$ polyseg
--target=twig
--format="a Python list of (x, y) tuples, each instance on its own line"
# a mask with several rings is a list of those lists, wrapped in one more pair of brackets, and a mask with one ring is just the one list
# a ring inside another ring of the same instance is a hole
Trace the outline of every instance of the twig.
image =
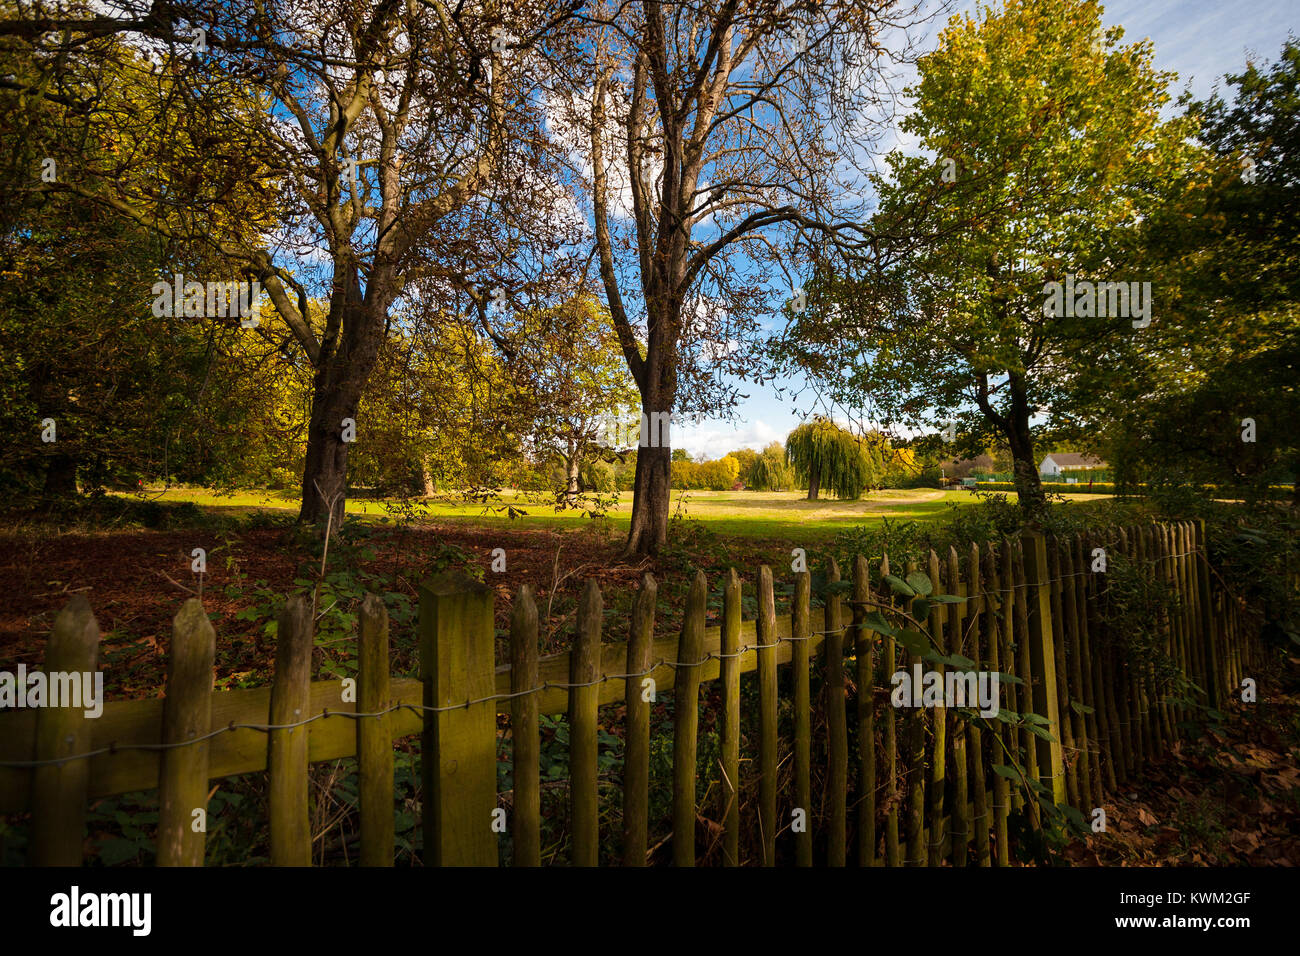
[(170, 582), (190, 594), (195, 595), (195, 591), (176, 581), (164, 572), (160, 570), (155, 569), (155, 573), (159, 574), (165, 578)]

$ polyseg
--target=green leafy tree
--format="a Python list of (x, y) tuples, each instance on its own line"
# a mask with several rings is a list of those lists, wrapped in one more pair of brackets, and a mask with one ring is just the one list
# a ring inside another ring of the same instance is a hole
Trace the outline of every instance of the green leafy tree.
[(583, 474), (595, 461), (611, 462), (633, 442), (637, 431), (632, 410), (639, 398), (626, 366), (608, 310), (593, 296), (582, 294), (554, 307), (523, 312), (512, 329), (511, 367), (521, 407), (529, 410), (532, 446), (542, 455), (557, 458), (563, 469), (563, 483), (557, 494), (557, 502), (575, 507), (583, 490)]
[[(881, 203), (872, 230), (884, 238), (918, 228), (925, 238), (903, 243), (882, 238), (876, 255), (834, 275), (824, 269), (813, 284), (806, 313), (794, 318), (781, 351), (822, 377), (832, 398), (852, 408), (873, 405), (885, 426), (960, 419), (970, 452), (999, 438), (1009, 446), (1022, 513), (1031, 518), (1044, 507), (1032, 425), (1076, 418), (1091, 388), (1140, 349), (1142, 309), (1158, 324), (1172, 291), (1148, 270), (1142, 251), (1142, 229), (1200, 169), (1202, 152), (1189, 140), (1195, 127), (1186, 115), (1162, 120), (1172, 75), (1154, 70), (1150, 42), (1121, 45), (1122, 29), (1102, 30), (1100, 6), (1091, 0), (1010, 0), (1003, 6), (951, 19), (935, 52), (920, 59), (915, 110), (901, 124), (929, 156), (889, 155), (890, 176), (876, 178)], [(1094, 282), (1153, 283), (1145, 303), (1110, 292), (1104, 308), (1051, 309), (1049, 283)]]
[(872, 440), (860, 438), (827, 419), (819, 417), (794, 429), (787, 438), (785, 446), (786, 454), (798, 480), (808, 483), (808, 500), (817, 500), (823, 487), (842, 499), (858, 499), (864, 491), (878, 486), (883, 472), (879, 452)]
[(794, 469), (788, 462), (784, 448), (780, 442), (771, 442), (756, 459), (751, 469), (751, 487), (755, 489), (779, 492), (794, 488), (797, 481)]
[(1230, 102), (1216, 96), (1190, 110), (1200, 121), (1199, 138), (1215, 157), (1214, 176), (1210, 189), (1194, 182), (1151, 228), (1148, 250), (1153, 270), (1175, 278), (1182, 294), (1137, 361), (1096, 392), (1097, 404), (1117, 411), (1104, 436), (1124, 481), (1154, 484), (1203, 482), (1237, 488), (1244, 497), (1266, 497), (1268, 484), (1291, 483), (1295, 500), (1300, 503), (1300, 377), (1300, 111), (1300, 43), (1289, 41), (1272, 67), (1248, 66), (1226, 80), (1235, 93)]

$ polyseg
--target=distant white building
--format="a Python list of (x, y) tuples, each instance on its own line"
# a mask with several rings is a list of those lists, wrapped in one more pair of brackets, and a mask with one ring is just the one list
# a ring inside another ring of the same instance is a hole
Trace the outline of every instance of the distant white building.
[(1069, 472), (1083, 471), (1108, 468), (1108, 463), (1089, 454), (1077, 453), (1057, 453), (1045, 457), (1040, 465), (1040, 477), (1047, 479), (1059, 479)]

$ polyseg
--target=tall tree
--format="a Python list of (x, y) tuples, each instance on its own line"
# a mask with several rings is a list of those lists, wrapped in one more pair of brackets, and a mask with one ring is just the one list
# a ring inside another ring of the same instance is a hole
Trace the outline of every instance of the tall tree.
[(774, 279), (785, 285), (815, 247), (863, 242), (859, 199), (842, 184), (844, 169), (858, 162), (879, 115), (881, 35), (889, 30), (902, 39), (918, 8), (906, 2), (839, 0), (814, 5), (798, 0), (602, 3), (591, 9), (584, 56), (571, 60), (567, 98), (556, 103), (562, 145), (574, 150), (590, 203), (600, 277), (624, 356), (639, 392), (645, 427), (638, 456), (627, 554), (657, 552), (668, 536), (671, 446), (661, 422), (676, 413), (727, 410), (736, 399), (722, 373), (754, 373), (754, 360), (746, 351), (774, 297)]
[[(129, 24), (139, 55), (129, 56), (100, 20), (77, 25), (83, 35), (73, 55), (65, 55), (51, 29), (22, 31), (42, 59), (40, 75), (17, 80), (24, 92), (59, 88), (67, 71), (137, 73), (134, 89), (155, 92), (151, 102), (125, 102), (105, 85), (81, 112), (100, 140), (128, 139), (136, 146), (102, 162), (71, 154), (59, 180), (39, 184), (104, 205), (184, 248), (207, 250), (264, 287), (291, 338), (314, 372), (300, 515), (303, 520), (321, 520), (332, 505), (336, 526), (344, 508), (349, 437), (365, 438), (365, 423), (356, 420), (362, 394), (400, 299), (418, 297), (486, 323), (486, 314), (529, 292), (525, 271), (541, 260), (557, 232), (539, 149), (541, 118), (536, 76), (545, 63), (530, 52), (538, 36), (571, 12), (542, 0), (490, 5), (473, 15), (462, 5), (381, 0), (363, 9), (342, 0), (302, 8), (239, 0), (207, 9), (207, 17), (174, 24), (166, 9)], [(251, 182), (278, 198), (283, 216), (243, 215), (230, 199)], [(59, 127), (37, 129), (43, 149), (78, 141)], [(328, 303), (323, 328), (312, 328), (308, 304), (315, 296)], [(250, 89), (260, 102), (249, 110), (231, 94)], [(533, 235), (546, 237), (535, 256), (519, 251)]]
[[(850, 407), (872, 406), (886, 424), (964, 417), (967, 432), (990, 430), (1009, 445), (1022, 511), (1031, 519), (1044, 505), (1031, 426), (1076, 415), (1093, 381), (1141, 348), (1142, 324), (1160, 324), (1171, 290), (1146, 268), (1141, 249), (1142, 223), (1151, 221), (1201, 163), (1188, 117), (1160, 118), (1173, 75), (1153, 70), (1150, 42), (1120, 45), (1121, 29), (1102, 30), (1100, 6), (1091, 0), (1008, 0), (1002, 8), (951, 19), (935, 52), (920, 59), (914, 111), (901, 124), (929, 155), (889, 155), (890, 177), (876, 177), (881, 203), (872, 228), (882, 239), (878, 253), (814, 284), (807, 311), (793, 318), (782, 351), (809, 369), (824, 369), (827, 390)], [(918, 241), (897, 239), (904, 226), (920, 227)]]
[(521, 312), (512, 327), (511, 368), (524, 405), (530, 409), (532, 444), (544, 455), (556, 456), (564, 469), (564, 484), (557, 496), (557, 504), (575, 507), (582, 492), (581, 477), (585, 468), (598, 459), (611, 460), (618, 450), (620, 431), (631, 437), (635, 430), (624, 411), (635, 406), (636, 392), (627, 372), (607, 310), (594, 296), (580, 293), (559, 305)]
[(1295, 498), (1300, 503), (1300, 390), (1296, 373), (1300, 366), (1300, 43), (1287, 41), (1277, 62), (1263, 68), (1250, 62), (1241, 73), (1226, 77), (1235, 94), (1228, 101), (1216, 95), (1188, 110), (1200, 122), (1199, 137), (1214, 157), (1214, 175), (1209, 185), (1194, 181), (1148, 230), (1147, 252), (1153, 272), (1174, 278), (1182, 294), (1135, 363), (1094, 392), (1096, 406), (1115, 410), (1104, 435), (1125, 479), (1150, 483), (1195, 481), (1230, 486), (1244, 495), (1264, 495), (1268, 484), (1290, 480)]
[(884, 471), (875, 439), (860, 438), (826, 418), (818, 417), (797, 427), (788, 435), (785, 445), (786, 457), (794, 469), (797, 479), (808, 484), (808, 501), (818, 500), (820, 491), (825, 488), (841, 499), (858, 499), (864, 491), (878, 486)]

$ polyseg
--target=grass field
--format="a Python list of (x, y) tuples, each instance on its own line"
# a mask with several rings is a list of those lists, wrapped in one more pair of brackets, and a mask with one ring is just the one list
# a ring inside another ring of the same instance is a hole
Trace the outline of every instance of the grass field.
[[(672, 514), (696, 520), (718, 533), (766, 538), (828, 536), (847, 526), (877, 522), (883, 519), (929, 521), (946, 517), (953, 508), (972, 505), (979, 500), (968, 490), (888, 489), (871, 493), (856, 501), (823, 500), (808, 502), (803, 492), (730, 492), (694, 491), (673, 493)], [(509, 490), (488, 507), (476, 502), (436, 500), (419, 501), (416, 514), (438, 522), (484, 527), (503, 523), (518, 529), (574, 529), (590, 521), (581, 511), (556, 512), (553, 505), (533, 501)], [(191, 502), (206, 509), (242, 513), (267, 510), (297, 512), (299, 499), (291, 493), (246, 490), (227, 495), (196, 487), (146, 491), (145, 497), (167, 503)], [(379, 519), (389, 513), (385, 502), (373, 499), (349, 499), (347, 513)], [(631, 511), (631, 492), (623, 492), (607, 519), (616, 527), (627, 528)], [(1068, 500), (1098, 501), (1103, 495), (1067, 495)], [(507, 506), (525, 514), (509, 518)]]

